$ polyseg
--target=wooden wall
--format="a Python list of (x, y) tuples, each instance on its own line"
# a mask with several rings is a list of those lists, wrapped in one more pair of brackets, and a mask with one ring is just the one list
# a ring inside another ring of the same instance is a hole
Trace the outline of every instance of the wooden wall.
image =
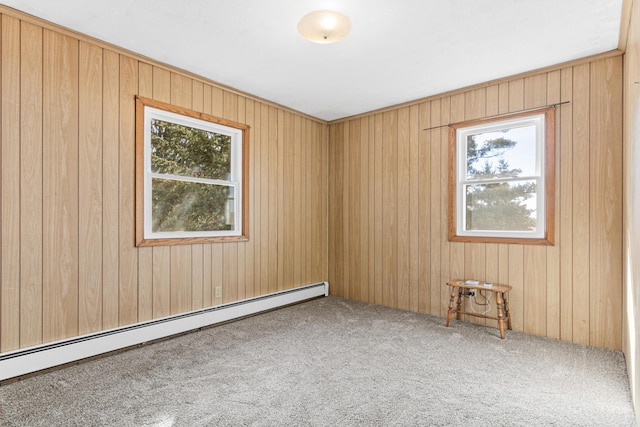
[[(616, 56), (498, 82), (327, 124), (54, 26), (0, 6), (1, 173), (0, 216), (0, 352), (7, 351), (250, 297), (328, 279), (334, 295), (444, 316), (448, 297), (444, 283), (452, 277), (470, 277), (513, 285), (510, 297), (514, 330), (615, 349), (622, 348), (622, 57)], [(134, 247), (134, 96), (138, 94), (251, 125), (250, 242), (139, 248)], [(423, 129), (566, 101), (556, 112), (556, 245), (548, 247), (499, 244), (450, 243), (447, 239), (447, 128)], [(222, 298), (213, 297), (218, 286), (223, 288)]]
[(640, 1), (631, 1), (630, 24), (624, 59), (625, 125), (624, 140), (625, 209), (624, 240), (625, 278), (624, 276), (624, 335), (623, 348), (637, 417), (640, 417), (640, 336), (640, 267), (640, 171), (638, 167), (640, 163)]
[[(332, 123), (329, 130), (329, 277), (332, 293), (348, 298), (441, 316), (446, 314), (448, 295), (445, 283), (452, 278), (473, 278), (512, 285), (510, 304), (514, 330), (602, 347), (621, 349), (622, 334), (622, 56), (615, 56), (502, 81)], [(548, 247), (508, 244), (450, 243), (447, 238), (447, 127), (424, 129), (568, 101), (556, 109), (556, 245)]]
[[(326, 280), (327, 276), (327, 124), (271, 104), (224, 89), (216, 85), (4, 8), (0, 8), (1, 122), (0, 352), (22, 348)], [(134, 95), (148, 97), (250, 125), (250, 242), (139, 248), (134, 247), (134, 117)], [(222, 297), (216, 299), (214, 289), (222, 286)]]

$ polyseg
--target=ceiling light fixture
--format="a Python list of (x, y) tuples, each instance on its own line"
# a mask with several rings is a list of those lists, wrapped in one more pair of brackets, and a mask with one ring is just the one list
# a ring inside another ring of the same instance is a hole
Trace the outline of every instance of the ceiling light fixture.
[(334, 43), (346, 37), (349, 33), (351, 29), (351, 22), (348, 17), (338, 12), (325, 10), (321, 10), (311, 12), (302, 17), (298, 24), (297, 28), (300, 34), (307, 39), (313, 42), (323, 44)]

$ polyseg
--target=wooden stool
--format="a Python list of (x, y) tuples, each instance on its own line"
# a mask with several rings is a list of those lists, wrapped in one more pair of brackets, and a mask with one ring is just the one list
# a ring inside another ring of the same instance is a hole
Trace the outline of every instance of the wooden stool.
[[(504, 325), (506, 320), (508, 329), (512, 330), (510, 315), (506, 295), (512, 288), (511, 286), (502, 284), (493, 284), (490, 286), (485, 286), (483, 281), (476, 284), (465, 284), (465, 280), (453, 280), (446, 283), (451, 287), (451, 293), (445, 326), (449, 326), (452, 313), (456, 313), (456, 319), (460, 320), (461, 313), (477, 317), (493, 319), (497, 320), (500, 331), (501, 338), (504, 339), (505, 335), (505, 330)], [(497, 317), (487, 315), (479, 313), (462, 311), (461, 306), (464, 289), (482, 290), (495, 293), (496, 297), (496, 301)], [(454, 301), (456, 294), (456, 289), (458, 295), (456, 307), (454, 309)]]

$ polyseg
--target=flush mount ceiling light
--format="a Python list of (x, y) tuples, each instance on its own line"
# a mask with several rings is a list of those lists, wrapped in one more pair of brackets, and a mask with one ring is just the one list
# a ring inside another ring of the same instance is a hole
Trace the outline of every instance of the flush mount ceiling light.
[(351, 22), (348, 17), (338, 12), (323, 10), (311, 12), (302, 17), (298, 24), (297, 28), (301, 35), (312, 42), (323, 44), (334, 43), (346, 37), (350, 31), (351, 27)]

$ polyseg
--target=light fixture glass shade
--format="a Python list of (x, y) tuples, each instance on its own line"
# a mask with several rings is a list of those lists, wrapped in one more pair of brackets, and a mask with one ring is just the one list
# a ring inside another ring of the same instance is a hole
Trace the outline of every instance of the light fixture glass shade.
[(323, 10), (311, 12), (302, 17), (298, 24), (297, 28), (300, 34), (307, 39), (313, 42), (322, 44), (333, 43), (346, 37), (350, 31), (351, 27), (351, 22), (348, 17), (338, 12)]

